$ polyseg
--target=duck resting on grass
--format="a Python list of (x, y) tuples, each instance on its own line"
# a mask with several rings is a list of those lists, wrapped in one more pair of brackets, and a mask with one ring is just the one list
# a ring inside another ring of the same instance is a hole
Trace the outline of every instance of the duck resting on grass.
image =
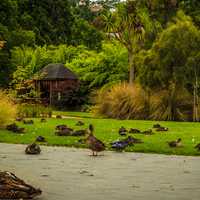
[(120, 151), (120, 152), (124, 150), (129, 144), (128, 141), (123, 141), (117, 140), (119, 141), (115, 141), (111, 143), (111, 148), (117, 150), (115, 151)]
[(137, 129), (133, 128), (132, 127), (129, 131), (129, 133), (141, 133), (141, 131)]
[(93, 156), (97, 156), (98, 152), (104, 151), (105, 149), (105, 144), (94, 136), (93, 133), (94, 129), (92, 124), (89, 125), (88, 134), (86, 138), (86, 142), (90, 150), (92, 150), (92, 154)]
[(76, 124), (76, 126), (83, 126), (84, 124), (84, 122), (79, 120)]
[(152, 129), (149, 129), (142, 132), (142, 133), (146, 135), (152, 135), (153, 133)]
[(155, 131), (168, 131), (168, 128), (166, 127), (160, 127), (155, 129), (157, 130)]
[(176, 141), (172, 141), (168, 142), (168, 145), (171, 147), (181, 147), (182, 145), (181, 141), (183, 140), (180, 138), (179, 137)]
[(159, 124), (155, 124), (154, 123), (153, 128), (160, 128), (162, 126)]
[(34, 124), (34, 121), (32, 120), (23, 120), (23, 123), (29, 125)]
[(18, 127), (16, 123), (11, 124), (7, 125), (6, 129), (15, 133), (24, 133), (25, 132), (25, 128)]
[(40, 154), (41, 150), (39, 144), (38, 146), (35, 142), (31, 144), (30, 144), (26, 147), (25, 152), (26, 154), (37, 155), (35, 154)]
[(40, 122), (43, 123), (48, 121), (44, 118), (41, 118)]
[(8, 172), (7, 171), (3, 172), (0, 171), (0, 199), (8, 200), (8, 199), (12, 200), (10, 199), (31, 199), (37, 196), (41, 195), (42, 191), (39, 189), (37, 189), (26, 183), (22, 180), (17, 177), (12, 173)]
[(119, 135), (124, 136), (126, 136), (127, 130), (127, 129), (122, 126), (119, 130), (119, 132), (118, 130)]

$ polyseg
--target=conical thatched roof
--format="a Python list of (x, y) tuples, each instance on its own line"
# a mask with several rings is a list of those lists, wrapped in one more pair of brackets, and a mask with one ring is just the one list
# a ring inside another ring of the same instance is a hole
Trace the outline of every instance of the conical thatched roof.
[(36, 80), (64, 80), (68, 79), (72, 80), (76, 80), (78, 79), (76, 75), (69, 69), (63, 64), (55, 63), (51, 63), (53, 64), (49, 64), (46, 66), (35, 75), (34, 78)]

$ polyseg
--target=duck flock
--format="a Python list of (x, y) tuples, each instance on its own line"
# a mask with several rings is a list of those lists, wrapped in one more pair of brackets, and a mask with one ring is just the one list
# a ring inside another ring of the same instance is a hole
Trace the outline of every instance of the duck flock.
[[(0, 172), (0, 199), (31, 199), (41, 194), (43, 192), (39, 189), (37, 189), (29, 185), (22, 180), (17, 177), (13, 174), (9, 172)], [(79, 139), (79, 143), (85, 143), (92, 152), (92, 156), (97, 156), (98, 152), (102, 152), (106, 149), (106, 145), (102, 141), (95, 137), (94, 132), (94, 127), (91, 123), (87, 129), (74, 130), (66, 125), (62, 124), (55, 127), (55, 135), (60, 136), (84, 136), (84, 139)], [(122, 152), (126, 148), (135, 144), (140, 144), (144, 142), (140, 139), (129, 135), (132, 134), (138, 134), (151, 135), (155, 133), (150, 129), (143, 131), (133, 128), (129, 129), (129, 130), (122, 126), (119, 128), (118, 132), (120, 136), (123, 136), (122, 139), (114, 141), (110, 143), (110, 147), (114, 150), (118, 152)], [(36, 137), (35, 141), (27, 146), (25, 149), (26, 154), (36, 155), (41, 153), (41, 149), (37, 142), (44, 143), (42, 142), (47, 142), (46, 138), (40, 135)], [(16, 123), (12, 123), (7, 126), (7, 130), (11, 131), (15, 133), (24, 133), (26, 129), (19, 127)], [(167, 142), (170, 148), (182, 147), (181, 138), (176, 139), (178, 140), (172, 141)], [(156, 131), (168, 131), (168, 127), (164, 127), (159, 124), (154, 124), (152, 128)], [(34, 120), (25, 120), (21, 118), (17, 118), (16, 121), (21, 121), (25, 124), (29, 124), (30, 125), (34, 124)], [(83, 126), (85, 122), (81, 121), (77, 121), (76, 126)], [(42, 124), (48, 121), (44, 117), (40, 120)], [(200, 143), (195, 146), (196, 149), (200, 151)], [(63, 117), (59, 115), (55, 118), (60, 119)]]
[[(55, 128), (55, 135), (60, 136), (85, 136), (85, 138), (83, 139), (79, 139), (78, 142), (87, 144), (88, 148), (92, 150), (92, 154), (93, 156), (97, 156), (98, 152), (104, 151), (106, 149), (106, 145), (100, 140), (95, 137), (94, 134), (94, 128), (92, 124), (90, 124), (88, 129), (73, 130), (73, 129), (64, 124), (60, 124), (62, 125), (57, 125)], [(122, 127), (119, 128), (118, 132), (120, 136), (123, 136), (122, 139), (111, 142), (110, 145), (111, 148), (116, 151), (121, 152), (127, 148), (128, 146), (132, 146), (135, 144), (140, 144), (144, 142), (142, 140), (132, 136), (129, 135), (132, 134), (136, 135), (137, 134), (152, 135), (155, 133), (150, 129), (144, 131), (140, 131), (139, 129), (134, 128), (130, 128), (129, 130), (122, 126)], [(27, 154), (40, 154), (41, 150), (37, 142), (47, 142), (45, 138), (45, 137), (41, 136), (41, 135), (36, 137), (35, 141), (27, 146), (25, 150), (26, 155)], [(13, 123), (7, 126), (7, 130), (11, 131), (15, 133), (24, 133), (25, 129), (21, 127), (18, 127), (17, 123)], [(173, 141), (169, 141), (167, 142), (169, 146), (173, 148), (178, 147), (183, 147), (181, 138), (176, 139), (178, 140)], [(165, 132), (169, 130), (167, 127), (164, 127), (159, 124), (154, 124), (152, 128), (156, 131), (159, 132)], [(34, 124), (34, 120), (25, 120), (22, 118), (17, 118), (16, 121), (22, 121), (25, 125), (30, 124), (28, 125)], [(84, 122), (79, 120), (78, 122), (77, 120), (76, 126), (83, 126)], [(193, 147), (200, 151), (200, 143)], [(43, 123), (47, 122), (47, 121), (44, 117), (40, 120), (42, 124)], [(62, 119), (62, 116), (58, 115), (55, 117), (58, 119)]]

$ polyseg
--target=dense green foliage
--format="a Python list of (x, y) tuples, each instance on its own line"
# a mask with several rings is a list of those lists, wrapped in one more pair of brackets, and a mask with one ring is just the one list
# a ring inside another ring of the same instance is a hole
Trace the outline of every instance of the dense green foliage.
[[(5, 45), (0, 47), (0, 87), (9, 87), (18, 91), (21, 88), (29, 88), (27, 80), (31, 79), (35, 73), (50, 63), (63, 63), (77, 74), (82, 82), (79, 90), (75, 97), (86, 100), (76, 101), (80, 104), (87, 101), (90, 93), (102, 87), (107, 88), (113, 84), (129, 80), (131, 84), (136, 83), (141, 85), (147, 97), (145, 104), (148, 113), (150, 113), (150, 104), (155, 106), (160, 111), (153, 115), (145, 114), (146, 118), (169, 120), (189, 120), (199, 121), (200, 117), (199, 113), (200, 109), (199, 103), (200, 65), (200, 4), (198, 0), (139, 0), (135, 1), (103, 0), (94, 1), (88, 0), (59, 0), (55, 1), (51, 0), (0, 0), (0, 41), (5, 41)], [(35, 96), (32, 92), (28, 95)], [(149, 100), (154, 99), (154, 103)]]

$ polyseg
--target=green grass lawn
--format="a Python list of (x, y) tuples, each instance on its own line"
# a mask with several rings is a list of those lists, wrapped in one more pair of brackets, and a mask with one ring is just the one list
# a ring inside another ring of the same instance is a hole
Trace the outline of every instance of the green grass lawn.
[[(39, 119), (34, 119), (34, 125), (25, 125), (20, 122), (17, 124), (21, 127), (25, 127), (27, 133), (20, 135), (4, 130), (0, 130), (0, 142), (11, 143), (16, 143), (27, 144), (33, 142), (36, 136), (40, 135), (44, 136), (47, 140), (47, 145), (67, 146), (86, 147), (77, 143), (80, 137), (73, 137), (69, 136), (65, 137), (55, 136), (55, 126), (61, 124), (65, 124), (74, 129), (79, 130), (77, 129), (87, 128), (90, 123), (94, 124), (95, 130), (95, 135), (100, 139), (106, 143), (107, 149), (111, 149), (109, 143), (115, 140), (122, 138), (118, 133), (118, 129), (122, 126), (129, 128), (136, 128), (141, 130), (145, 130), (151, 128), (153, 124), (158, 123), (154, 121), (132, 120), (124, 120), (104, 119), (100, 119), (92, 118), (90, 114), (86, 113), (87, 114), (75, 112), (77, 113), (64, 113), (68, 116), (80, 116), (85, 123), (85, 125), (81, 127), (75, 125), (78, 119), (74, 118), (64, 119), (47, 119), (47, 123), (41, 123)], [(155, 132), (155, 134), (150, 136), (139, 134), (129, 134), (141, 139), (145, 142), (142, 144), (136, 144), (135, 146), (126, 148), (126, 151), (135, 152), (158, 153), (165, 154), (188, 155), (200, 155), (200, 153), (193, 147), (200, 142), (200, 123), (184, 122), (159, 122), (161, 125), (169, 128), (169, 132)], [(178, 137), (182, 138), (183, 143), (184, 147), (176, 148), (170, 148), (166, 142), (180, 138)]]

